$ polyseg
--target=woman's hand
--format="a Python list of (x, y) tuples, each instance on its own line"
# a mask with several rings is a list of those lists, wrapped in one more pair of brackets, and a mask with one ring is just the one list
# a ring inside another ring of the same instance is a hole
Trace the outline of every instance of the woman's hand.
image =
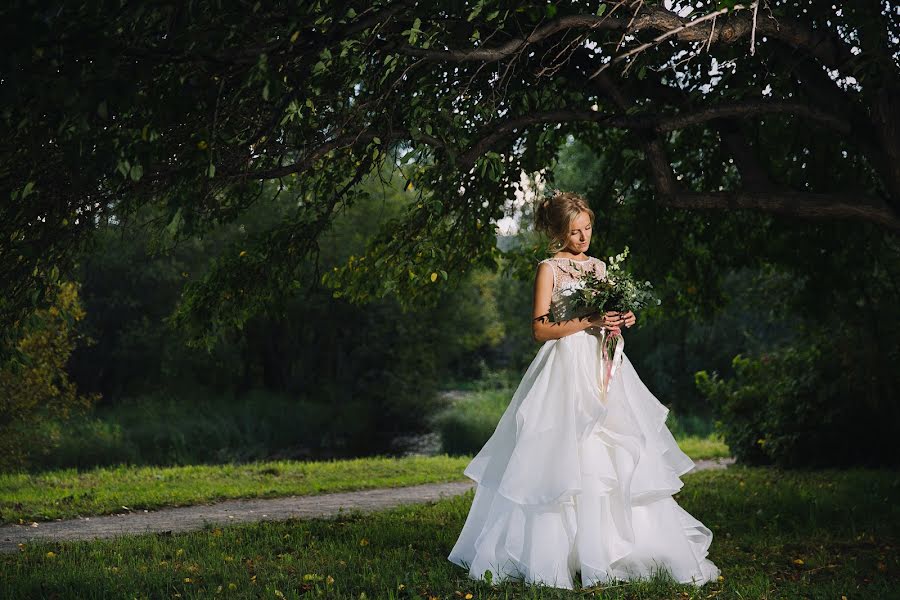
[(608, 311), (605, 313), (595, 312), (588, 316), (588, 320), (591, 328), (604, 328), (612, 331), (618, 333), (620, 332), (623, 320), (619, 313), (614, 311)]
[(616, 333), (620, 333), (623, 328), (630, 327), (636, 323), (636, 317), (632, 311), (625, 312), (611, 311), (607, 311), (606, 313), (594, 312), (587, 318), (593, 327), (604, 327)]

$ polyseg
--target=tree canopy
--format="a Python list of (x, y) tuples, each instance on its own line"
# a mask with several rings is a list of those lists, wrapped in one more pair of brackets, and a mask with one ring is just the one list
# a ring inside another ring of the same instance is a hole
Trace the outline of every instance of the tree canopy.
[(102, 222), (128, 220), (149, 203), (163, 216), (140, 225), (152, 227), (162, 248), (233, 220), (273, 186), (295, 203), (288, 216), (244, 246), (227, 249), (202, 281), (188, 284), (174, 322), (202, 324), (206, 329), (244, 324), (253, 314), (304, 284), (298, 265), (316, 256), (321, 234), (367, 192), (358, 182), (390, 160), (416, 199), (402, 215), (385, 223), (366, 250), (323, 276), (335, 292), (357, 301), (392, 293), (407, 303), (427, 302), (434, 290), (475, 264), (495, 265), (499, 254), (492, 222), (505, 214), (521, 176), (551, 165), (562, 142), (573, 136), (606, 158), (603, 206), (609, 215), (630, 202), (646, 208), (649, 228), (660, 211), (755, 211), (792, 219), (866, 222), (893, 236), (900, 227), (900, 91), (900, 10), (881, 0), (838, 4), (818, 0), (754, 2), (590, 1), (582, 2), (428, 1), (267, 3), (86, 1), (64, 2), (14, 0), (5, 4), (2, 70), (3, 137), (0, 176), (9, 195), (0, 220), (0, 320), (8, 328), (44, 302), (45, 289), (68, 269)]

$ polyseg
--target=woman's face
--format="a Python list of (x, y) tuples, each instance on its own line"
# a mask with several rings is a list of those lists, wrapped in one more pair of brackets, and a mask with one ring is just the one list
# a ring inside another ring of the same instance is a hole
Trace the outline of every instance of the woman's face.
[(567, 248), (574, 254), (578, 254), (587, 250), (590, 244), (592, 229), (590, 215), (586, 212), (582, 211), (575, 219), (573, 219), (570, 225)]

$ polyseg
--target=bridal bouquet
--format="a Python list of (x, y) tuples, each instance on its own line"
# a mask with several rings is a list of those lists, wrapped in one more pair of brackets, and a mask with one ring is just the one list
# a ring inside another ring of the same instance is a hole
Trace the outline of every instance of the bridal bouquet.
[(571, 300), (573, 307), (591, 307), (602, 313), (609, 311), (632, 312), (651, 304), (659, 305), (661, 302), (652, 291), (652, 284), (648, 281), (640, 282), (635, 280), (633, 276), (622, 269), (622, 264), (629, 251), (627, 245), (623, 252), (614, 257), (610, 257), (605, 278), (601, 278), (592, 272), (585, 273), (580, 279), (584, 286), (572, 293)]
[[(574, 307), (589, 307), (599, 312), (616, 311), (621, 312), (634, 311), (650, 304), (660, 305), (661, 301), (652, 291), (652, 285), (649, 281), (639, 282), (622, 269), (622, 264), (628, 253), (627, 245), (623, 252), (614, 257), (610, 257), (605, 278), (601, 278), (592, 272), (586, 272), (579, 278), (583, 285), (572, 293), (570, 301)], [(606, 404), (607, 394), (614, 376), (622, 361), (624, 346), (624, 340), (618, 331), (608, 332), (605, 328), (601, 328), (600, 345), (599, 385), (602, 403)]]

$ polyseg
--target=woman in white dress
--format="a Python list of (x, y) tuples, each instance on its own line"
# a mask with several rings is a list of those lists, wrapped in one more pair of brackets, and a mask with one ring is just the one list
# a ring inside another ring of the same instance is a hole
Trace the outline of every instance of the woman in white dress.
[(571, 589), (578, 572), (583, 587), (620, 580), (645, 579), (664, 569), (678, 582), (700, 585), (717, 578), (720, 570), (707, 558), (713, 532), (677, 504), (672, 496), (684, 486), (680, 476), (691, 470), (695, 463), (681, 451), (665, 424), (668, 411), (644, 385), (623, 351), (604, 392), (600, 383), (601, 366), (610, 359), (600, 350), (606, 337), (616, 335), (636, 322), (633, 313), (600, 313), (570, 308), (566, 297), (579, 286), (579, 276), (590, 269), (604, 278), (606, 263), (587, 255), (594, 215), (584, 198), (573, 193), (559, 192), (537, 205), (536, 226), (549, 235), (554, 256), (539, 262), (534, 288), (533, 337), (543, 343), (523, 377), (490, 439), (467, 466), (464, 473), (477, 483), (474, 499), (462, 530), (447, 559), (467, 570), (470, 578), (498, 582), (511, 579)]

